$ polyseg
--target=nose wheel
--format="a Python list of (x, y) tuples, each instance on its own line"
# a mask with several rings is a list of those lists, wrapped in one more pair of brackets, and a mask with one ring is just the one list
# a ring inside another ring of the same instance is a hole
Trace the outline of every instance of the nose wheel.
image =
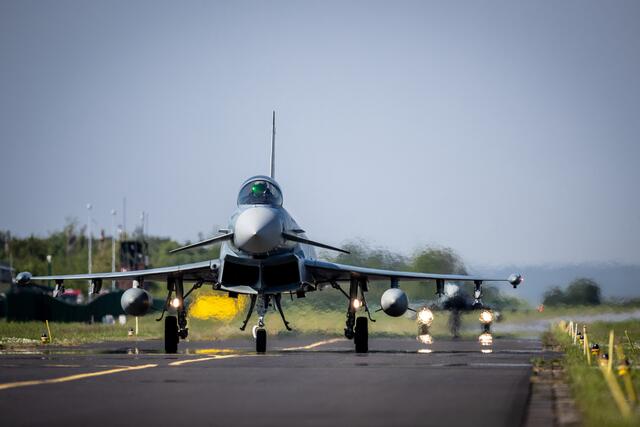
[(252, 331), (255, 339), (257, 353), (266, 353), (267, 336), (266, 332), (264, 319), (269, 305), (269, 295), (259, 295), (257, 299), (256, 309), (258, 314), (258, 320), (257, 325), (254, 326)]
[(263, 328), (257, 328), (255, 332), (256, 346), (256, 352), (259, 353), (266, 353), (267, 337), (266, 330)]

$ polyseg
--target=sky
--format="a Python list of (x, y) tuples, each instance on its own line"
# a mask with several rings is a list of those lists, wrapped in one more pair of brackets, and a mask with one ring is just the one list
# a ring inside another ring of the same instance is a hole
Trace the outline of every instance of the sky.
[(610, 262), (640, 264), (640, 200), (638, 196), (640, 148), (640, 3), (633, 1), (438, 2), (224, 1), (1, 1), (0, 6), (0, 134), (2, 194), (0, 228), (19, 236), (42, 235), (63, 228), (67, 217), (87, 222), (87, 202), (93, 205), (94, 229), (111, 230), (111, 209), (117, 210), (117, 223), (122, 224), (122, 200), (126, 196), (129, 232), (147, 211), (150, 233), (187, 241), (226, 226), (242, 182), (252, 175), (268, 173), (272, 109), (277, 111), (276, 178), (284, 191), (284, 204), (312, 239), (336, 246), (356, 237), (407, 255), (428, 243), (454, 248), (468, 263), (490, 265)]

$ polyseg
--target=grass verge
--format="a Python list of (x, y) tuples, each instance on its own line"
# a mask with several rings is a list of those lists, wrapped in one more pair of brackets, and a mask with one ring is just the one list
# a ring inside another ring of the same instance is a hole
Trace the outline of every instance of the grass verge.
[[(291, 333), (285, 329), (278, 314), (271, 312), (267, 315), (267, 330), (270, 335), (320, 335), (330, 337), (343, 336), (345, 316), (343, 311), (313, 309), (292, 307), (287, 310), (287, 318), (294, 329)], [(135, 327), (135, 318), (128, 315), (126, 325), (119, 325), (49, 322), (54, 345), (78, 345), (87, 343), (124, 340), (128, 339), (128, 330)], [(209, 319), (205, 320), (189, 317), (189, 339), (194, 340), (203, 340), (212, 341), (236, 337), (249, 337), (250, 326), (245, 332), (238, 330), (243, 317), (239, 315), (228, 321)], [(8, 322), (3, 319), (0, 323), (0, 348), (31, 347), (40, 345), (40, 335), (47, 331), (44, 322)], [(379, 312), (375, 317), (376, 323), (370, 323), (370, 335), (374, 337), (395, 336), (416, 337), (418, 326), (415, 320), (408, 317), (392, 318)], [(156, 322), (159, 313), (152, 313), (139, 319), (139, 332), (138, 339), (163, 339), (164, 328), (163, 322)], [(437, 312), (429, 333), (436, 338), (449, 336), (448, 323), (448, 313)], [(466, 336), (475, 337), (480, 334), (480, 327), (477, 321), (477, 312), (463, 315), (463, 325), (468, 325)], [(249, 325), (253, 325), (256, 319), (255, 315)]]
[[(636, 407), (631, 417), (626, 420), (621, 414), (613, 398), (596, 360), (591, 360), (593, 365), (589, 366), (580, 346), (573, 344), (571, 337), (559, 329), (555, 329), (553, 335), (552, 340), (560, 346), (565, 353), (562, 363), (566, 371), (573, 395), (576, 400), (576, 404), (583, 415), (583, 419), (586, 426), (619, 426), (623, 427), (640, 425), (640, 413)], [(621, 344), (633, 367), (638, 365), (638, 359), (637, 340), (640, 335), (640, 321), (614, 322), (597, 322), (587, 325), (587, 332), (590, 343), (599, 343), (602, 352), (607, 352), (609, 330), (613, 329), (616, 337), (616, 344)], [(631, 369), (631, 379), (637, 391), (640, 386), (640, 380), (637, 370)], [(631, 338), (630, 343), (625, 336), (625, 329)], [(614, 371), (617, 364), (617, 358), (614, 358)]]

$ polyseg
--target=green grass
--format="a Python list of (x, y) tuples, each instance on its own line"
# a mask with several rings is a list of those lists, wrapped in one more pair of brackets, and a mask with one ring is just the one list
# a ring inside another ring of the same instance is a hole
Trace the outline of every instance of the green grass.
[[(126, 325), (113, 325), (95, 324), (50, 322), (51, 335), (53, 339), (52, 344), (57, 345), (75, 345), (87, 343), (127, 339), (127, 331), (135, 325), (134, 319), (130, 318)], [(47, 332), (46, 323), (37, 321), (23, 322), (9, 322), (2, 320), (0, 324), (0, 347), (15, 347), (40, 345), (40, 335)], [(156, 325), (143, 318), (141, 319), (140, 338), (156, 338), (161, 332), (161, 324)]]
[[(293, 306), (286, 309), (287, 317), (294, 330), (290, 332), (285, 329), (278, 314), (270, 311), (267, 316), (267, 330), (270, 335), (321, 335), (331, 337), (342, 336), (345, 324), (345, 316), (344, 311), (312, 309), (308, 307), (301, 308)], [(128, 340), (128, 330), (135, 327), (135, 318), (128, 315), (126, 325), (119, 325), (49, 322), (54, 345), (75, 345), (96, 342)], [(256, 321), (255, 314), (245, 332), (238, 330), (243, 317), (239, 315), (230, 321), (208, 320), (189, 318), (190, 339), (214, 341), (234, 337), (247, 337), (250, 333), (250, 328)], [(40, 345), (40, 335), (47, 330), (44, 322), (8, 322), (4, 320), (0, 322), (0, 348)], [(415, 337), (419, 328), (415, 320), (408, 317), (392, 318), (382, 313), (374, 313), (375, 323), (370, 323), (370, 336), (398, 336)], [(163, 322), (155, 322), (158, 312), (139, 318), (139, 339), (162, 339), (164, 330)], [(436, 312), (435, 319), (429, 331), (435, 337), (448, 336), (449, 332), (447, 324), (448, 313)], [(471, 313), (463, 316), (463, 325), (471, 325), (472, 332), (468, 333), (469, 337), (480, 335), (480, 327), (477, 321), (477, 313)]]
[[(635, 426), (640, 425), (640, 414), (637, 410), (631, 418), (626, 420), (621, 416), (602, 374), (594, 360), (593, 366), (588, 365), (580, 347), (572, 344), (571, 339), (566, 333), (555, 331), (555, 338), (566, 352), (563, 361), (576, 402), (583, 415), (585, 426)], [(627, 330), (632, 340), (634, 347), (637, 347), (640, 336), (640, 321), (627, 321), (618, 323), (602, 322), (597, 322), (587, 325), (587, 332), (590, 343), (597, 342), (603, 352), (607, 352), (609, 330), (613, 329), (617, 337), (616, 342), (622, 344), (626, 354), (635, 366), (640, 362), (637, 352), (633, 353), (632, 346), (624, 336), (624, 331)], [(637, 371), (632, 371), (632, 379), (636, 389), (640, 390), (640, 378)]]

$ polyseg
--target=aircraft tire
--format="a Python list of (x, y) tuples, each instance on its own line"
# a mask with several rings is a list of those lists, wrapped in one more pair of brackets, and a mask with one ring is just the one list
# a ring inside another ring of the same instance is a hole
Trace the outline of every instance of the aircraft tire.
[(355, 343), (355, 349), (356, 353), (368, 353), (368, 319), (365, 317), (358, 317), (356, 320), (354, 341)]
[(165, 330), (164, 337), (165, 353), (170, 354), (177, 353), (179, 337), (178, 336), (178, 331), (177, 316), (166, 316), (165, 319)]
[(266, 331), (265, 329), (260, 328), (256, 330), (256, 352), (259, 353), (265, 353), (266, 351), (267, 336)]

